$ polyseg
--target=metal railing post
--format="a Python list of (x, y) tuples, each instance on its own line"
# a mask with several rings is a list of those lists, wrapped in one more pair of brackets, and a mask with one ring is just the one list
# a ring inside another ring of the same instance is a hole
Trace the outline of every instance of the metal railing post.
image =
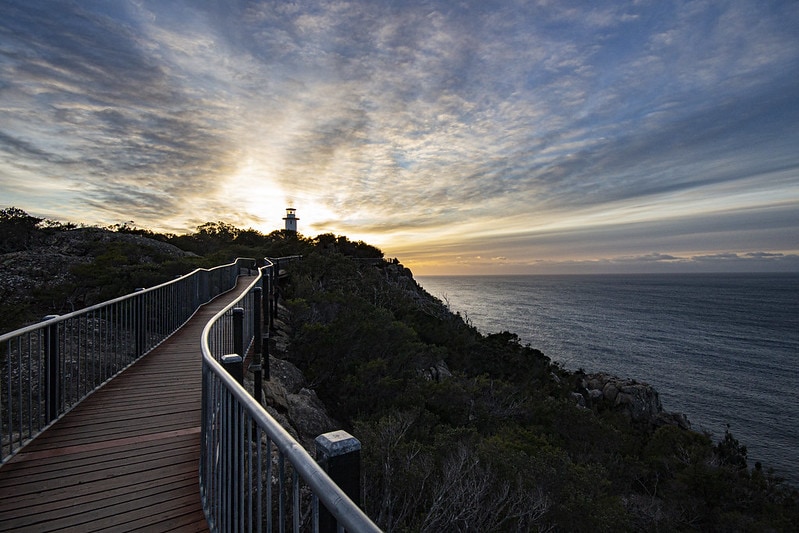
[(280, 262), (277, 258), (274, 263), (273, 274), (272, 297), (272, 306), (273, 304), (272, 315), (271, 328), (274, 329), (274, 319), (277, 318), (278, 313), (279, 293)]
[(265, 326), (269, 329), (271, 326), (271, 272), (272, 268), (265, 269), (263, 278), (264, 290), (262, 297), (262, 314)]
[(232, 308), (233, 320), (233, 352), (244, 358), (244, 345), (243, 330), (244, 322), (244, 309), (240, 307)]
[[(59, 406), (60, 387), (59, 378), (59, 360), (58, 323), (54, 323), (44, 327), (44, 347), (46, 354), (45, 361), (46, 391), (46, 422), (48, 423), (54, 420), (58, 416)], [(59, 315), (54, 314), (43, 317), (47, 321), (57, 318)]]
[[(316, 449), (316, 461), (331, 478), (357, 506), (361, 506), (360, 475), (360, 455), (361, 445), (360, 441), (345, 431), (341, 430), (320, 435), (315, 439)], [(324, 533), (335, 533), (337, 529), (337, 523), (334, 517), (324, 506), (320, 506), (319, 513), (319, 532)]]
[[(226, 502), (226, 518), (230, 521), (227, 529), (231, 531), (237, 531), (240, 518), (239, 511), (239, 505), (241, 494), (239, 489), (240, 479), (243, 474), (242, 465), (243, 460), (239, 453), (239, 439), (241, 439), (241, 421), (238, 404), (232, 395), (226, 390), (223, 394), (228, 397), (227, 408), (223, 412), (224, 420), (223, 425), (226, 429), (223, 437), (225, 441), (222, 448), (226, 450), (226, 460), (227, 466), (222, 473), (224, 490), (227, 495)], [(241, 385), (243, 384), (243, 361), (242, 356), (235, 354), (226, 354), (219, 359), (223, 368)]]
[[(143, 295), (139, 295), (134, 298), (134, 320), (135, 352), (135, 356), (139, 357), (143, 355), (145, 350), (145, 312), (144, 299)], [(136, 288), (134, 292), (139, 293), (144, 292), (144, 288)]]
[(223, 367), (239, 384), (243, 384), (243, 360), (241, 356), (237, 354), (228, 354), (220, 357), (220, 363)]

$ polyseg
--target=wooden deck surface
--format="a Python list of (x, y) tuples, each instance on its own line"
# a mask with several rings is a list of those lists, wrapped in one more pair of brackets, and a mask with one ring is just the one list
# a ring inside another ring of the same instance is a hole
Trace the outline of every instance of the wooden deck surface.
[(213, 315), (234, 299), (253, 278), (242, 276), (236, 289), (203, 306), (181, 330), (85, 400), (0, 468), (0, 531), (208, 531), (200, 501), (198, 472), (200, 453), (201, 375), (200, 337), (203, 327)]

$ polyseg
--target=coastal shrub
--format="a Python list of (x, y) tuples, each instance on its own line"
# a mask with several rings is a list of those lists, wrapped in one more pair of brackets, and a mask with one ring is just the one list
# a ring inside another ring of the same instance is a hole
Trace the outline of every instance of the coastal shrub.
[(706, 462), (710, 459), (712, 452), (712, 442), (708, 435), (696, 432), (683, 430), (675, 426), (663, 426), (655, 431), (643, 451), (643, 458), (647, 460), (653, 474), (662, 479), (671, 479), (687, 468)]
[(344, 307), (337, 305), (335, 294), (303, 301), (301, 306), (296, 299), (291, 299), (293, 309), (302, 313), (301, 317), (293, 316), (292, 321), (299, 328), (294, 332), (289, 354), (291, 359), (305, 370), (308, 380), (316, 387), (321, 399), (333, 405), (339, 417), (349, 421), (356, 415), (390, 407), (405, 397), (418, 379), (417, 369), (423, 367), (427, 352), (426, 347), (417, 340), (413, 330), (393, 319), (391, 314), (357, 298)]
[(596, 463), (576, 463), (566, 451), (548, 441), (546, 437), (533, 433), (518, 432), (510, 430), (485, 440), (482, 446), (484, 452), (506, 479), (520, 476), (523, 481), (522, 490), (547, 501), (546, 512), (536, 523), (554, 526), (565, 531), (623, 531), (629, 529), (629, 518), (620, 499), (614, 492), (605, 469)]
[(325, 233), (317, 236), (313, 241), (316, 248), (321, 251), (327, 253), (333, 253), (360, 259), (382, 259), (384, 256), (383, 252), (378, 248), (361, 241), (351, 241), (345, 236), (337, 236), (331, 233)]
[(160, 253), (155, 249), (132, 242), (113, 242), (107, 243), (98, 241), (90, 243), (87, 252), (94, 260), (76, 265), (70, 269), (71, 281), (65, 288), (70, 289), (72, 302), (79, 307), (91, 305), (129, 293), (139, 287), (151, 287), (170, 280), (176, 276), (188, 273), (196, 268), (198, 262), (192, 258), (177, 259), (172, 256)]
[(472, 355), (465, 371), (476, 374), (486, 374), (497, 379), (529, 385), (548, 376), (548, 370), (550, 359), (541, 352), (530, 347), (522, 345), (518, 335), (506, 331), (486, 335), (472, 348), (478, 352)]
[(724, 437), (713, 449), (713, 450), (721, 465), (735, 469), (742, 470), (747, 468), (747, 450), (746, 446), (740, 444), (734, 437), (730, 431), (730, 427), (728, 423)]
[(7, 299), (7, 292), (0, 288), (0, 334), (8, 332), (16, 329), (23, 324), (35, 321), (42, 318), (40, 312), (38, 315), (29, 302), (9, 302)]
[(425, 505), (427, 484), (433, 473), (433, 455), (429, 446), (412, 437), (419, 419), (418, 413), (389, 410), (374, 420), (363, 419), (356, 422), (354, 430), (362, 444), (362, 461), (364, 485), (364, 498), (363, 505), (368, 514), (387, 531), (401, 529), (416, 520), (416, 516)]

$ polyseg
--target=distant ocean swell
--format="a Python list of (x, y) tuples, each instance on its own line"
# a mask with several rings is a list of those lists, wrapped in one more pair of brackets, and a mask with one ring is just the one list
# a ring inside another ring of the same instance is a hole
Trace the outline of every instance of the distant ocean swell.
[(685, 412), (695, 429), (710, 431), (717, 441), (728, 423), (735, 437), (748, 447), (750, 467), (757, 460), (799, 486), (799, 413), (796, 390), (799, 383), (799, 274), (751, 274), (703, 275), (662, 275), (417, 277), (427, 291), (445, 301), (485, 334), (507, 330), (571, 370), (602, 371), (647, 382), (659, 391), (665, 410)]

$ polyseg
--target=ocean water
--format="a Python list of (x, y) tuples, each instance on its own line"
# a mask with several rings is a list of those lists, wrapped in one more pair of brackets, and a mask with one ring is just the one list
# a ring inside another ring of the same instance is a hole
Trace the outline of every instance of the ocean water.
[(750, 467), (758, 460), (795, 485), (799, 483), (799, 274), (673, 274), (665, 275), (520, 276), (416, 277), (421, 286), (465, 317), (484, 334), (508, 330), (570, 370), (601, 371), (649, 383), (658, 390), (665, 410), (686, 413), (694, 429), (709, 431), (717, 442), (723, 436), (727, 423), (740, 443), (747, 446)]

